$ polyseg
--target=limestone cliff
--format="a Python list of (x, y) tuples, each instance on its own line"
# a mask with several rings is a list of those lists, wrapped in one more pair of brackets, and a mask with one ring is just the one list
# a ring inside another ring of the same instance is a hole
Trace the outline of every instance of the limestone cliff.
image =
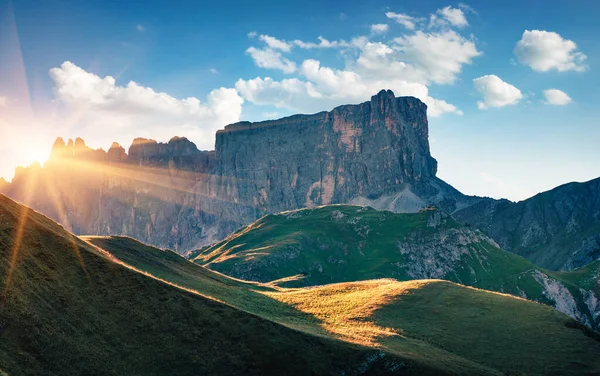
[(391, 91), (381, 91), (368, 102), (357, 105), (340, 106), (331, 111), (308, 115), (297, 115), (277, 120), (254, 123), (244, 122), (229, 125), (217, 133), (215, 168), (210, 176), (201, 180), (186, 197), (182, 213), (177, 223), (177, 230), (183, 234), (197, 233), (201, 236), (181, 237), (180, 249), (191, 249), (216, 241), (267, 213), (320, 205), (355, 202), (396, 211), (416, 211), (431, 203), (431, 199), (443, 192), (462, 197), (459, 193), (436, 178), (437, 162), (430, 154), (428, 139), (428, 126), (425, 104), (413, 97), (396, 98)]
[(167, 144), (141, 138), (135, 139), (127, 152), (115, 142), (108, 151), (90, 149), (82, 139), (56, 141), (45, 167), (37, 165), (19, 169), (14, 180), (3, 191), (55, 219), (77, 234), (123, 234), (156, 245), (184, 252), (222, 239), (230, 233), (267, 213), (326, 204), (354, 202), (397, 211), (416, 211), (433, 202), (453, 208), (462, 195), (435, 177), (437, 165), (429, 150), (426, 105), (414, 97), (397, 97), (390, 91), (381, 91), (368, 102), (337, 107), (331, 111), (308, 115), (297, 115), (277, 120), (254, 123), (244, 122), (229, 125), (217, 133), (215, 151), (200, 151), (186, 138), (173, 137)]

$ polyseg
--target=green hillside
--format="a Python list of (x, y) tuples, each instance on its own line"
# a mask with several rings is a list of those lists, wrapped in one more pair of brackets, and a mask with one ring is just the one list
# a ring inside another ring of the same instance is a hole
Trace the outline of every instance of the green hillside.
[(330, 285), (317, 288), (292, 289), (235, 280), (192, 263), (169, 251), (158, 250), (127, 238), (77, 238), (46, 217), (0, 196), (0, 281), (2, 288), (0, 311), (0, 369), (7, 375), (280, 375), (406, 375), (597, 374), (600, 370), (600, 342), (597, 335), (561, 313), (536, 303), (436, 280), (401, 282), (389, 279)]
[(237, 280), (233, 280), (187, 261), (173, 253), (146, 246), (130, 238), (112, 237), (90, 237), (85, 239), (138, 269), (179, 285), (228, 302), (235, 307), (304, 332), (380, 348), (387, 352), (455, 374), (467, 374), (475, 371), (470, 368), (477, 364), (487, 368), (483, 373), (548, 375), (593, 374), (600, 367), (598, 335), (577, 322), (550, 308), (527, 300), (462, 286), (447, 281), (427, 280), (400, 282), (389, 279), (342, 283), (310, 288), (284, 288), (274, 285), (250, 284)]
[(565, 273), (546, 271), (517, 255), (500, 249), (495, 242), (478, 231), (461, 225), (451, 218), (434, 209), (412, 214), (401, 214), (348, 205), (334, 205), (310, 209), (305, 209), (266, 216), (211, 247), (204, 248), (190, 255), (196, 263), (237, 278), (262, 282), (278, 281), (279, 286), (297, 287), (382, 278), (393, 278), (399, 280), (430, 279), (443, 279), (484, 289), (508, 293), (550, 305), (594, 328), (600, 326), (600, 287), (598, 283), (598, 263), (593, 264), (584, 270)]
[(0, 368), (5, 375), (199, 375), (365, 374), (391, 374), (390, 369), (402, 363), (413, 373), (435, 374), (439, 371), (373, 349), (333, 339), (306, 334), (244, 312), (193, 291), (186, 291), (137, 272), (119, 263), (113, 258), (66, 232), (55, 222), (0, 195), (0, 330)]

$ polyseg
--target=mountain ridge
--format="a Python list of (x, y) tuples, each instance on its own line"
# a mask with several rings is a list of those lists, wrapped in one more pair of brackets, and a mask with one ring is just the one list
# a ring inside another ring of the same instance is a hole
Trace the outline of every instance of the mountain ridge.
[[(217, 132), (214, 151), (201, 151), (190, 141), (182, 137), (174, 137), (166, 143), (137, 137), (127, 151), (115, 142), (107, 152), (88, 148), (82, 139), (69, 140), (57, 139), (47, 164), (17, 169), (12, 183), (0, 183), (0, 191), (45, 213), (76, 234), (127, 235), (160, 247), (173, 249), (181, 253), (214, 243), (266, 214), (327, 204), (352, 204), (399, 212), (415, 212), (434, 204), (463, 223), (479, 228), (507, 250), (521, 255), (545, 268), (567, 270), (582, 266), (600, 257), (600, 227), (593, 227), (600, 219), (600, 209), (589, 200), (590, 210), (573, 204), (588, 197), (600, 197), (600, 183), (586, 191), (561, 188), (554, 199), (565, 203), (560, 210), (570, 209), (574, 214), (569, 217), (556, 216), (551, 202), (540, 202), (540, 194), (518, 203), (463, 194), (436, 176), (437, 164), (429, 149), (426, 105), (413, 97), (395, 97), (391, 91), (382, 90), (368, 101), (360, 104), (339, 106), (331, 110), (308, 115), (295, 115), (275, 120), (234, 123)], [(515, 218), (524, 218), (523, 230), (516, 229)], [(565, 235), (556, 230), (568, 225), (572, 231)]]
[(549, 305), (593, 328), (600, 329), (600, 260), (586, 268), (568, 273), (554, 272), (540, 268), (518, 255), (504, 251), (491, 239), (478, 230), (471, 227), (462, 226), (450, 216), (433, 208), (417, 213), (395, 213), (347, 205), (332, 205), (268, 215), (212, 246), (200, 249), (189, 255), (190, 259), (206, 267), (237, 278), (290, 287), (301, 287), (378, 278), (394, 278), (401, 281), (420, 279), (443, 279), (469, 286), (511, 294)]

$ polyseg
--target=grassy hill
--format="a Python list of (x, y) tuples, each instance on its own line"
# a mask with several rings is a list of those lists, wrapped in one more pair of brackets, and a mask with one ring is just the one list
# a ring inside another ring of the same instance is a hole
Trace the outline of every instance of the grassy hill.
[[(68, 233), (53, 221), (0, 195), (0, 337), (0, 368), (4, 375), (235, 375), (328, 374), (391, 374), (390, 368), (404, 363), (411, 373), (436, 374), (437, 370), (367, 347), (298, 331), (248, 313), (192, 290), (184, 290), (124, 266), (113, 257)], [(482, 375), (484, 368), (476, 365), (469, 370)], [(285, 305), (271, 299), (276, 304)]]
[(316, 288), (291, 289), (233, 279), (194, 264), (171, 252), (148, 247), (129, 238), (77, 238), (46, 217), (0, 196), (0, 282), (2, 289), (0, 308), (0, 370), (7, 375), (292, 375), (414, 375), (597, 374), (600, 370), (600, 344), (595, 334), (568, 317), (545, 306), (520, 299), (435, 280), (402, 282), (389, 279), (329, 285)]
[(487, 374), (521, 374), (542, 375), (593, 374), (599, 370), (600, 360), (597, 356), (600, 346), (597, 334), (559, 312), (543, 305), (507, 295), (494, 293), (439, 280), (424, 280), (400, 282), (390, 279), (340, 283), (308, 288), (285, 288), (272, 284), (249, 283), (231, 279), (185, 260), (174, 253), (147, 246), (129, 238), (115, 237), (86, 237), (87, 241), (110, 253), (116, 258), (143, 272), (230, 303), (234, 307), (303, 332), (377, 348), (419, 364), (427, 364), (442, 373), (461, 374), (480, 372)]
[(494, 241), (476, 230), (461, 225), (451, 218), (434, 209), (412, 214), (401, 214), (348, 205), (334, 205), (268, 215), (216, 244), (199, 250), (190, 256), (196, 263), (237, 278), (262, 282), (277, 282), (280, 286), (297, 287), (382, 278), (394, 278), (400, 280), (429, 279), (443, 279), (488, 290), (509, 293), (552, 306), (594, 328), (600, 327), (600, 286), (598, 282), (599, 261), (582, 270), (564, 273), (543, 270), (518, 255), (501, 250)]

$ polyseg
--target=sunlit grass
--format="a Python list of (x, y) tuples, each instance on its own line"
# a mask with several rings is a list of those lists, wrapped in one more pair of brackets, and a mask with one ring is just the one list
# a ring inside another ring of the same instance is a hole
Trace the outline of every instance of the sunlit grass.
[(282, 289), (276, 292), (262, 291), (261, 293), (279, 301), (286, 303), (302, 312), (312, 315), (320, 321), (323, 328), (334, 336), (355, 343), (372, 346), (380, 346), (379, 338), (391, 336), (402, 335), (401, 330), (388, 327), (383, 327), (375, 323), (372, 316), (375, 311), (399, 296), (423, 285), (427, 281), (414, 281), (401, 283), (394, 280), (388, 279), (386, 280), (375, 280), (360, 282), (335, 284), (321, 287), (298, 289)]
[[(134, 264), (138, 269), (227, 302), (234, 307), (300, 331), (321, 337), (332, 338), (383, 350), (421, 364), (426, 364), (462, 375), (479, 366), (483, 374), (494, 374), (492, 368), (510, 372), (534, 373), (549, 364), (567, 373), (569, 368), (567, 360), (584, 364), (590, 363), (591, 348), (600, 347), (599, 343), (583, 345), (585, 334), (578, 329), (565, 327), (574, 320), (548, 307), (506, 294), (491, 292), (442, 280), (397, 281), (393, 279), (384, 279), (342, 283), (303, 288), (284, 288), (275, 283), (251, 283), (233, 279), (192, 263), (171, 252), (159, 250), (139, 243), (132, 239), (115, 237), (94, 237), (87, 240), (107, 250), (125, 262)], [(288, 278), (299, 279), (303, 277), (298, 275)], [(520, 347), (510, 346), (519, 342)]]

